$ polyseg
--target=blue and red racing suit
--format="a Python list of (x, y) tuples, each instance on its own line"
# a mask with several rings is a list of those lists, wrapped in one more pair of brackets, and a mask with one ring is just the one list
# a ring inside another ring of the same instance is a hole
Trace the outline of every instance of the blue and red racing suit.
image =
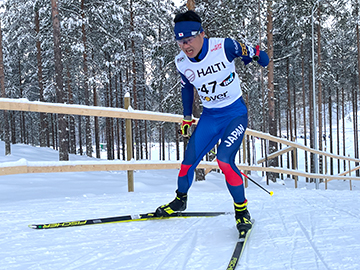
[[(240, 80), (235, 70), (235, 65), (233, 60), (237, 57), (241, 57), (245, 64), (250, 63), (255, 53), (255, 49), (229, 38), (204, 38), (203, 48), (196, 59), (190, 59), (182, 52), (174, 59), (182, 80), (182, 97), (184, 116), (191, 116), (194, 95), (193, 88), (197, 89), (203, 105), (203, 111), (196, 128), (188, 143), (178, 177), (178, 192), (187, 193), (192, 183), (195, 169), (205, 154), (209, 152), (221, 138), (221, 142), (217, 150), (217, 161), (224, 174), (229, 191), (236, 203), (245, 202), (245, 196), (242, 176), (235, 164), (235, 156), (240, 147), (248, 122), (247, 108), (242, 96), (242, 91), (240, 85)], [(265, 51), (260, 51), (259, 65), (266, 67), (269, 62), (268, 56)]]

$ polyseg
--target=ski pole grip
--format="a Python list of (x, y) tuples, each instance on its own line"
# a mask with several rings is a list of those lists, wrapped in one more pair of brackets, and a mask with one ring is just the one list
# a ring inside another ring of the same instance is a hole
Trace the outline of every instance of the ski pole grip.
[(260, 47), (258, 44), (256, 47), (256, 54), (258, 57), (260, 53), (260, 49), (259, 51)]

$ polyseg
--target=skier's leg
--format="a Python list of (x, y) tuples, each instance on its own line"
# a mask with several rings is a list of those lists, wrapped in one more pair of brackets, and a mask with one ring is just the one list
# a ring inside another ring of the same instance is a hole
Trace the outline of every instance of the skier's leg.
[(245, 197), (245, 192), (243, 183), (243, 179), (239, 170), (235, 164), (235, 157), (241, 145), (247, 126), (248, 119), (247, 114), (234, 118), (227, 127), (221, 139), (221, 143), (218, 148), (217, 159), (220, 168), (223, 172), (225, 176), (227, 187), (234, 201), (236, 223), (239, 231), (251, 228), (250, 214), (247, 209), (247, 201)]
[(230, 122), (221, 138), (221, 143), (218, 148), (217, 157), (217, 161), (221, 170), (222, 170), (225, 175), (227, 185), (230, 192), (235, 202), (241, 202), (245, 201), (245, 197), (243, 184), (243, 180), (241, 174), (239, 170), (235, 164), (235, 156), (239, 149), (243, 139), (247, 125), (247, 114), (240, 116), (235, 118)]
[(186, 149), (184, 155), (184, 159), (181, 165), (181, 168), (178, 177), (178, 191), (183, 193), (187, 193), (193, 181), (195, 169), (206, 153), (210, 151), (218, 141), (220, 137), (213, 128), (214, 124), (207, 120), (209, 119), (205, 117), (204, 121), (200, 121), (195, 131), (192, 135), (189, 141)]
[(220, 138), (220, 134), (218, 134), (217, 129), (212, 118), (203, 115), (200, 119), (196, 128), (189, 141), (185, 152), (184, 157), (178, 177), (178, 188), (176, 191), (176, 198), (169, 203), (161, 206), (156, 209), (156, 216), (165, 216), (177, 211), (182, 211), (186, 209), (187, 199), (187, 193), (192, 183), (195, 169), (205, 154), (210, 151)]

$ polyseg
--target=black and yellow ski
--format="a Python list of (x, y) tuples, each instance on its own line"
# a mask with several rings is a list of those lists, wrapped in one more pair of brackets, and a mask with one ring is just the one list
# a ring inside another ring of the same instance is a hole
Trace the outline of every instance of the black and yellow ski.
[(176, 212), (166, 217), (156, 217), (154, 213), (150, 213), (134, 215), (114, 216), (115, 217), (100, 218), (84, 220), (73, 221), (53, 223), (41, 224), (33, 224), (29, 225), (30, 228), (35, 229), (47, 229), (60, 228), (80, 226), (100, 224), (116, 223), (125, 222), (137, 221), (156, 220), (175, 218), (179, 218), (202, 217), (210, 217), (229, 214), (234, 214), (227, 212)]
[(251, 223), (252, 221), (252, 225), (251, 229), (250, 229), (245, 232), (243, 232), (239, 233), (239, 237), (234, 250), (231, 258), (227, 268), (225, 269), (230, 270), (234, 270), (236, 267), (240, 259), (245, 247), (246, 243), (251, 232), (253, 228), (255, 222), (252, 218)]

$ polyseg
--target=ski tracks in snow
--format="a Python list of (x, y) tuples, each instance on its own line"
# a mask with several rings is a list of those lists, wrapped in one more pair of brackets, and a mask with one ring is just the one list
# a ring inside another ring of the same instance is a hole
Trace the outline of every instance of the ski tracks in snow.
[[(282, 200), (252, 198), (249, 210), (257, 221), (249, 243), (251, 250), (246, 264), (248, 267), (243, 269), (282, 269), (296, 270), (300, 269), (323, 270), (355, 270), (360, 269), (360, 243), (359, 211), (360, 199), (357, 193), (344, 192), (344, 197), (339, 191), (283, 190), (274, 195), (279, 196)], [(256, 261), (258, 256), (265, 257), (266, 261), (262, 260)], [(353, 203), (353, 209), (349, 207)]]
[[(194, 228), (194, 224), (199, 223), (199, 219), (190, 226), (188, 228), (184, 233), (183, 231), (181, 235), (173, 244), (169, 245), (172, 246), (167, 252), (165, 256), (162, 257), (155, 269), (157, 270), (174, 268), (175, 269), (186, 269), (186, 265), (189, 259), (196, 248), (198, 233), (196, 228)], [(174, 231), (173, 234), (177, 234), (179, 232)]]
[(228, 262), (226, 258), (230, 259), (232, 250), (235, 244), (237, 235), (233, 215), (228, 216), (223, 216), (203, 218), (193, 218), (170, 221), (177, 224), (168, 226), (169, 229), (166, 233), (170, 235), (164, 235), (163, 250), (163, 254), (158, 259), (156, 267), (148, 269), (165, 270), (171, 269), (182, 270), (208, 270), (225, 269)]
[[(325, 269), (329, 270), (331, 269), (327, 264), (324, 259), (321, 253), (318, 249), (316, 245), (315, 243), (314, 245), (313, 239), (309, 234), (307, 230), (297, 216), (296, 219), (303, 234), (305, 238), (306, 239), (313, 250), (317, 258), (319, 258), (322, 264), (324, 265)], [(321, 269), (318, 264), (318, 261), (316, 260), (317, 267), (315, 268), (317, 269)], [(314, 227), (311, 227), (312, 235), (314, 231), (313, 228)]]

